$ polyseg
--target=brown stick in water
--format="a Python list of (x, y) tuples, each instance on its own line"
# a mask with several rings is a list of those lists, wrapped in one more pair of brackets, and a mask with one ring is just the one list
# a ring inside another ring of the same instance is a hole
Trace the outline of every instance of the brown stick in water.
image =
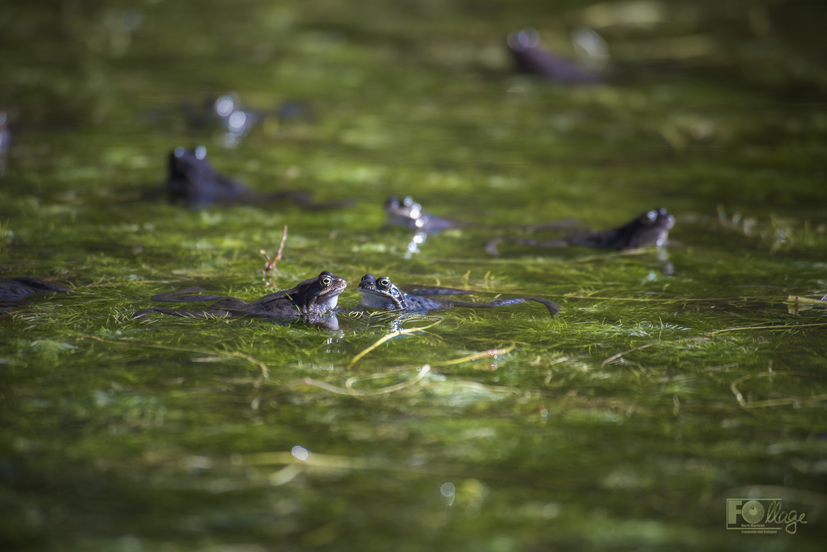
[(266, 257), (268, 261), (265, 265), (263, 272), (265, 274), (272, 270), (276, 270), (278, 272), (276, 268), (277, 263), (282, 259), (282, 254), (284, 247), (287, 235), (288, 226), (286, 224), (284, 227), (283, 234), (279, 248), (275, 257), (272, 260), (263, 249), (259, 252)]

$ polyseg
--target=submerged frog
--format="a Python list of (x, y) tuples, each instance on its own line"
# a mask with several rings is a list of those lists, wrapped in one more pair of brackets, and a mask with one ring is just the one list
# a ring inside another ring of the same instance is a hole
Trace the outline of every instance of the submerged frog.
[(6, 125), (7, 115), (5, 112), (0, 112), (0, 176), (4, 175), (7, 155), (11, 144), (11, 133)]
[(16, 278), (0, 279), (0, 313), (6, 313), (21, 305), (27, 299), (32, 295), (39, 292), (68, 292), (70, 288), (62, 285), (44, 281), (35, 278), (25, 277), (18, 277)]
[(498, 244), (503, 241), (508, 241), (525, 245), (544, 247), (561, 247), (576, 246), (596, 248), (610, 248), (620, 250), (633, 249), (653, 244), (659, 248), (666, 244), (669, 230), (674, 226), (674, 217), (663, 208), (658, 208), (643, 213), (622, 226), (612, 229), (592, 232), (576, 233), (561, 239), (546, 241), (515, 238), (495, 238), (486, 243), (485, 250), (493, 255), (498, 255)]
[[(407, 248), (408, 255), (419, 252), (419, 245), (424, 243), (429, 233), (435, 233), (454, 228), (479, 228), (489, 226), (481, 223), (469, 223), (454, 221), (436, 216), (424, 211), (419, 203), (415, 202), (412, 197), (408, 196), (401, 201), (395, 196), (391, 196), (386, 202), (384, 207), (387, 214), (389, 224), (401, 226), (416, 232)], [(551, 222), (525, 228), (533, 230), (559, 230), (570, 229), (576, 225), (577, 221), (570, 219), (556, 222)]]
[[(480, 228), (490, 226), (483, 223), (473, 223), (460, 222), (442, 218), (424, 211), (419, 203), (415, 202), (412, 197), (408, 196), (401, 201), (396, 196), (392, 196), (386, 201), (384, 209), (388, 215), (388, 223), (425, 233), (434, 233), (453, 228), (464, 228), (471, 227)], [(556, 230), (571, 229), (577, 225), (577, 221), (573, 219), (567, 219), (559, 221), (530, 226), (521, 228), (533, 230)]]
[(467, 294), (472, 292), (447, 288), (421, 288), (412, 290), (407, 293), (401, 290), (387, 277), (376, 278), (370, 274), (365, 274), (358, 287), (362, 300), (361, 305), (366, 308), (386, 310), (398, 310), (418, 312), (424, 312), (449, 309), (455, 307), (478, 308), (495, 308), (532, 301), (544, 304), (553, 318), (561, 310), (557, 304), (549, 300), (533, 297), (499, 299), (486, 303), (477, 303), (464, 301), (444, 300), (437, 301), (424, 296)]
[(200, 146), (192, 151), (179, 147), (169, 154), (168, 162), (169, 176), (165, 186), (170, 198), (175, 201), (182, 200), (188, 207), (199, 208), (215, 203), (227, 206), (232, 205), (269, 202), (285, 199), (304, 206), (314, 208), (327, 208), (347, 206), (351, 201), (316, 203), (309, 194), (299, 191), (288, 191), (260, 194), (240, 183), (222, 175), (206, 160), (206, 147)]
[(601, 82), (601, 77), (578, 63), (565, 59), (546, 50), (540, 46), (539, 32), (530, 28), (513, 33), (508, 37), (507, 44), (515, 63), (515, 67), (518, 72), (535, 74), (557, 82), (573, 84), (595, 84)]
[(388, 224), (399, 226), (416, 231), (407, 248), (407, 256), (419, 252), (419, 246), (424, 243), (429, 233), (435, 233), (452, 228), (463, 228), (466, 224), (442, 218), (423, 211), (420, 204), (414, 201), (412, 197), (408, 196), (401, 201), (395, 196), (391, 196), (385, 203), (385, 210), (388, 215)]
[(201, 128), (208, 126), (219, 126), (224, 132), (224, 146), (234, 147), (257, 126), (263, 126), (269, 134), (284, 124), (300, 122), (309, 123), (314, 121), (315, 114), (311, 104), (301, 100), (286, 100), (273, 108), (269, 109), (254, 108), (243, 105), (238, 95), (233, 92), (228, 92), (219, 97), (207, 97), (201, 106), (189, 102), (181, 105), (181, 111), (190, 127)]
[(241, 316), (250, 315), (278, 319), (299, 319), (308, 323), (330, 329), (338, 329), (338, 322), (335, 316), (326, 317), (325, 314), (337, 307), (339, 295), (344, 291), (347, 285), (346, 281), (328, 271), (323, 271), (319, 276), (303, 281), (291, 289), (270, 294), (248, 303), (235, 297), (204, 295), (197, 295), (207, 290), (196, 287), (159, 294), (152, 297), (154, 301), (169, 302), (189, 302), (216, 301), (205, 311), (190, 311), (179, 309), (153, 307), (137, 311), (132, 317), (136, 318), (145, 318), (147, 314), (155, 312), (193, 318)]
[(385, 210), (388, 215), (388, 222), (393, 225), (400, 226), (413, 230), (429, 233), (437, 232), (451, 228), (456, 228), (465, 226), (464, 224), (439, 217), (423, 211), (421, 205), (414, 201), (412, 197), (408, 196), (401, 201), (396, 196), (391, 196), (385, 203)]

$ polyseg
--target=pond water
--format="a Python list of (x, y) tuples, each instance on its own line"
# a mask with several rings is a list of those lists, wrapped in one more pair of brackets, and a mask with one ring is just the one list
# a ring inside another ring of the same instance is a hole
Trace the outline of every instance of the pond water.
[[(68, 293), (41, 295), (0, 317), (0, 536), (10, 549), (101, 550), (676, 550), (821, 550), (827, 533), (827, 312), (821, 299), (827, 291), (827, 105), (823, 6), (799, 1), (557, 3), (430, 1), (102, 1), (11, 2), (0, 12), (0, 104), (13, 138), (0, 182), (0, 277), (32, 276), (71, 286)], [(349, 280), (339, 306), (355, 308), (362, 274), (389, 275), (396, 283), (473, 289), (481, 302), (504, 296), (535, 296), (556, 301), (563, 311), (554, 319), (536, 302), (487, 310), (458, 309), (404, 317), (347, 311), (339, 313), (340, 332), (258, 319), (131, 318), (157, 294), (194, 285), (250, 300), (317, 275), (324, 269)], [(317, 210), (287, 203), (192, 209), (167, 202), (161, 193), (170, 150), (204, 144), (216, 169), (261, 192), (302, 189), (319, 201), (358, 200), (349, 208)], [(502, 244), (498, 258), (483, 251), (485, 240), (501, 235), (528, 237), (518, 226), (574, 218), (590, 228), (610, 228), (660, 205), (677, 217), (667, 249), (626, 252)], [(513, 73), (504, 42), (509, 32), (534, 26), (546, 45), (575, 60), (572, 30), (592, 28), (607, 42), (611, 57), (605, 84), (578, 87)], [(410, 231), (385, 227), (384, 203), (389, 195), (412, 196), (431, 212), (468, 223), (413, 244)], [(764, 523), (778, 534), (742, 533), (743, 515), (730, 524), (730, 499), (807, 514), (799, 524)], [(249, 132), (232, 134), (209, 114), (213, 100), (226, 94), (263, 117)], [(286, 224), (289, 232), (278, 270), (264, 277), (262, 250), (274, 255)]]

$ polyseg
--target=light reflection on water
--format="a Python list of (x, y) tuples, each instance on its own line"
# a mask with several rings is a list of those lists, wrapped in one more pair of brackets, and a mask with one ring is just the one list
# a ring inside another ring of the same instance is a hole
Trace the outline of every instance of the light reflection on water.
[(441, 498), (443, 502), (446, 506), (452, 506), (454, 501), (456, 488), (454, 484), (450, 482), (445, 482), (440, 486), (440, 490)]
[(309, 451), (301, 446), (297, 445), (292, 448), (291, 453), (299, 460), (303, 461), (309, 459)]

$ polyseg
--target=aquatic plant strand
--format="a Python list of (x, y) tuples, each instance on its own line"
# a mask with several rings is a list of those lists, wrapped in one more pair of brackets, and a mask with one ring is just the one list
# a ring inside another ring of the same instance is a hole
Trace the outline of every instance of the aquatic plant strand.
[(513, 342), (510, 346), (503, 348), (490, 349), (485, 351), (446, 361), (431, 363), (434, 366), (446, 366), (469, 362), (474, 362), (477, 360), (484, 358), (497, 358), (498, 356), (506, 354), (512, 351), (517, 346)]
[(412, 379), (404, 382), (369, 391), (364, 391), (353, 388), (353, 383), (360, 380), (357, 378), (349, 378), (346, 382), (346, 388), (344, 388), (309, 378), (305, 378), (288, 384), (289, 386), (306, 385), (316, 387), (337, 394), (354, 396), (359, 397), (387, 394), (402, 390), (414, 385), (423, 379), (430, 371), (431, 367), (426, 364), (419, 369), (419, 373)]
[(177, 347), (146, 343), (134, 341), (128, 339), (116, 340), (108, 340), (95, 336), (87, 335), (77, 336), (78, 339), (84, 339), (93, 340), (109, 344), (162, 349), (169, 350), (209, 355), (217, 355), (226, 356), (244, 359), (258, 366), (261, 370), (263, 378), (269, 379), (269, 369), (267, 365), (251, 356), (246, 354), (237, 352), (215, 351)]
[(758, 401), (746, 401), (737, 386), (739, 384), (750, 379), (759, 377), (792, 376), (818, 376), (818, 374), (803, 372), (761, 372), (763, 373), (752, 374), (741, 377), (732, 382), (730, 388), (740, 406), (746, 410), (754, 408), (762, 408), (776, 406), (783, 406), (793, 404), (807, 404), (827, 400), (827, 394), (822, 394), (804, 398), (796, 397)]
[(770, 331), (789, 330), (808, 327), (816, 327), (827, 326), (827, 323), (814, 323), (812, 324), (804, 324), (773, 326), (756, 326), (727, 328), (713, 331), (697, 337), (685, 338), (673, 341), (659, 341), (646, 344), (626, 350), (611, 356), (603, 360), (599, 366), (603, 367), (626, 354), (665, 343), (678, 344), (698, 340), (706, 339), (715, 335), (723, 333), (739, 331), (751, 331), (766, 330)]
[(438, 321), (427, 326), (405, 329), (389, 333), (378, 340), (373, 344), (356, 355), (347, 366), (346, 369), (350, 369), (360, 359), (385, 342), (396, 337), (403, 335), (408, 335), (428, 329), (442, 322), (442, 320), (438, 320)]

